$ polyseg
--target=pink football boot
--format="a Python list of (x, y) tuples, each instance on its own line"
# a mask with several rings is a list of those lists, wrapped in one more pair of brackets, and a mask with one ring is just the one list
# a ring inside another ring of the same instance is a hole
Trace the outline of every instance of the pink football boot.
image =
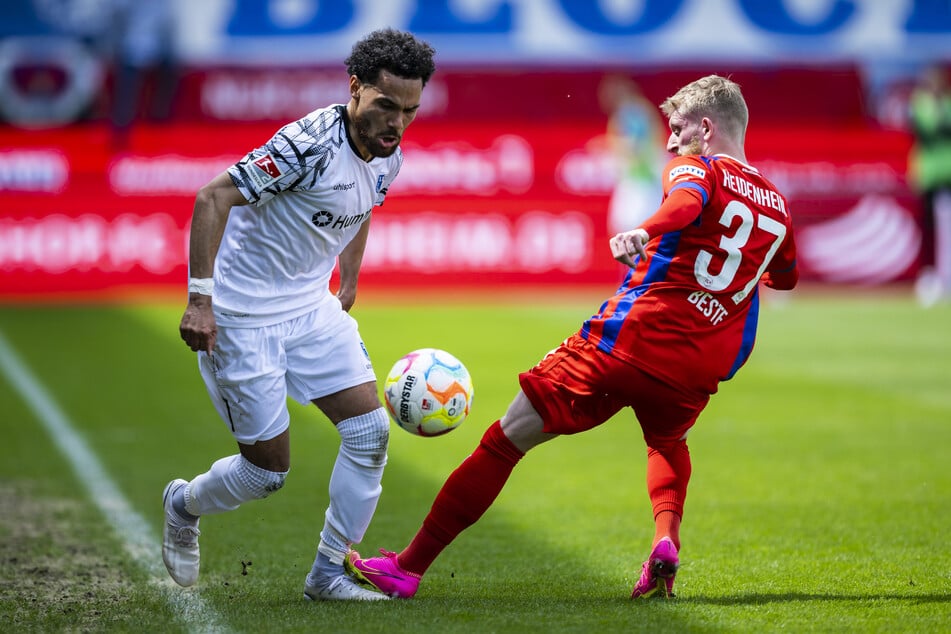
[(344, 563), (348, 573), (360, 581), (370, 584), (386, 595), (396, 598), (410, 598), (416, 594), (422, 576), (403, 570), (397, 562), (397, 554), (380, 548), (381, 557), (362, 559), (357, 551), (350, 551)]
[(678, 551), (669, 537), (663, 537), (653, 549), (647, 561), (643, 564), (642, 573), (639, 580), (633, 589), (631, 599), (648, 598), (658, 593), (664, 598), (673, 597), (673, 587), (676, 574), (679, 567)]

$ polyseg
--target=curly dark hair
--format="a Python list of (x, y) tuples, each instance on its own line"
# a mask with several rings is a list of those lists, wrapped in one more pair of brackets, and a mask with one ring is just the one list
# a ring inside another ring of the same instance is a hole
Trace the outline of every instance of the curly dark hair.
[(436, 50), (427, 43), (419, 40), (410, 33), (390, 28), (384, 28), (371, 33), (354, 45), (350, 55), (345, 62), (349, 75), (355, 75), (362, 83), (373, 84), (378, 80), (381, 69), (405, 79), (421, 79), (424, 87), (435, 71), (434, 55)]

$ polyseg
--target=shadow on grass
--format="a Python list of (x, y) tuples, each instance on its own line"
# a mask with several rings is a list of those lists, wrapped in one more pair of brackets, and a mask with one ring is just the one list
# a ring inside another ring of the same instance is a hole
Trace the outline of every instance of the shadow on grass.
[(915, 604), (947, 603), (951, 602), (951, 593), (945, 594), (862, 594), (810, 593), (788, 593), (762, 594), (758, 593), (731, 597), (717, 597), (695, 596), (678, 598), (677, 600), (694, 604), (703, 604), (723, 606), (757, 605), (819, 601), (831, 601), (840, 602), (844, 601), (859, 602), (897, 601)]

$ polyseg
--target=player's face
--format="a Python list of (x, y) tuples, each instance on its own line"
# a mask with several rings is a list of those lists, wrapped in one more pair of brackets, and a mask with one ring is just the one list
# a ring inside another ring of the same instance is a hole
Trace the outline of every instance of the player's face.
[(382, 71), (375, 85), (361, 83), (356, 77), (352, 77), (350, 86), (352, 98), (350, 114), (356, 136), (354, 141), (367, 161), (375, 157), (386, 157), (392, 155), (396, 150), (406, 129), (416, 116), (419, 106), (423, 86), (421, 79), (407, 79), (398, 77), (386, 71)]
[(669, 125), (671, 132), (667, 142), (667, 150), (673, 154), (679, 156), (698, 155), (702, 153), (703, 137), (704, 133), (702, 127), (703, 123), (702, 119), (687, 118), (675, 111), (669, 118)]

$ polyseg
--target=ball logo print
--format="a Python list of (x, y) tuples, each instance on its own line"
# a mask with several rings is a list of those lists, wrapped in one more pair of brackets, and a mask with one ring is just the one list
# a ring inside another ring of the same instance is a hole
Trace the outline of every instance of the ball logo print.
[(415, 435), (427, 437), (445, 434), (459, 426), (468, 415), (472, 405), (473, 387), (469, 371), (455, 356), (443, 350), (431, 348), (424, 348), (408, 353), (396, 362), (384, 382), (385, 403), (392, 418), (401, 428)]
[(312, 215), (312, 221), (313, 224), (319, 227), (327, 226), (333, 221), (333, 216), (329, 211), (321, 210)]

